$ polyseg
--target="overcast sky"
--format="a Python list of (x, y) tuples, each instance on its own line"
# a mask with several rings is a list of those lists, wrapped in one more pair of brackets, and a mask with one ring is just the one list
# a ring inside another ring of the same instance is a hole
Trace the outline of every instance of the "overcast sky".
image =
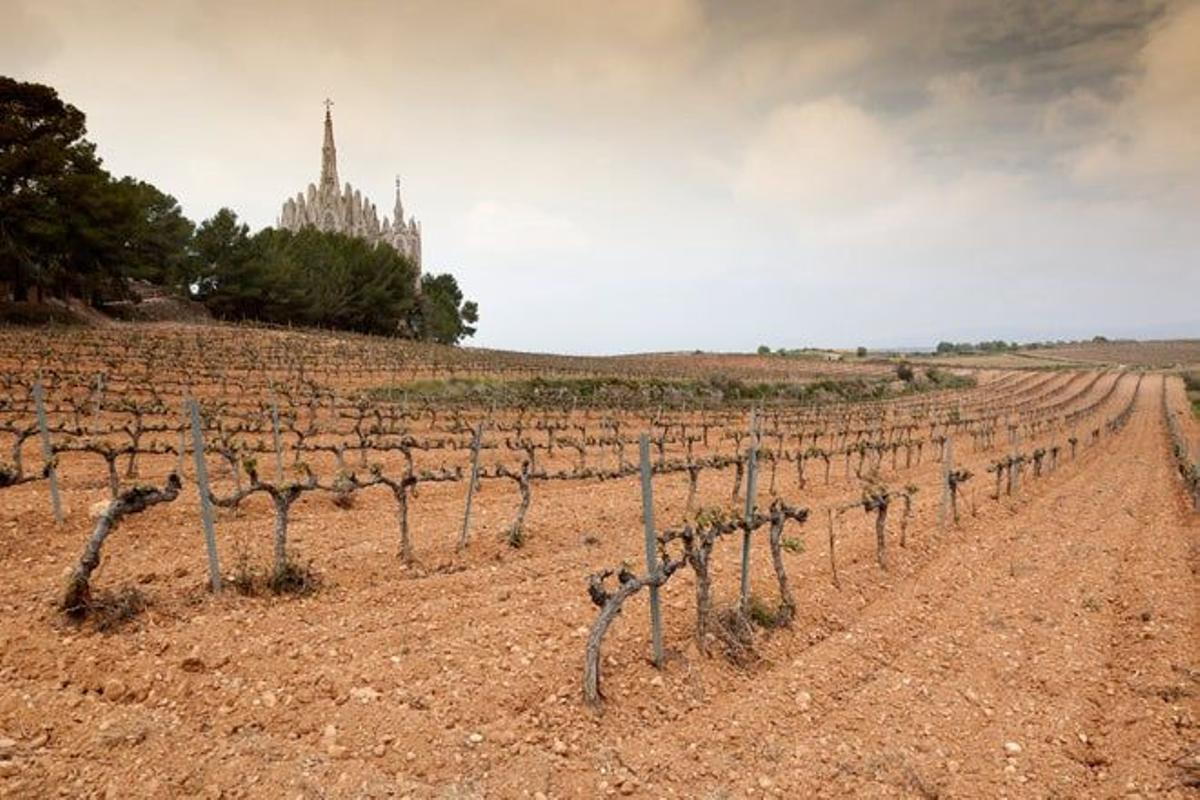
[(770, 346), (931, 344), (940, 339), (1200, 335), (1200, 3), (1126, 0), (927, 0), (923, 2), (647, 0), (480, 0), (225, 2), (0, 0), (0, 74), (49, 83), (88, 116), (89, 132), (111, 172), (147, 179), (177, 198), (196, 221), (228, 205), (255, 228), (274, 224), (282, 201), (318, 178), (324, 97), (332, 97), (340, 176), (390, 212), (396, 174), (404, 183), (406, 208), (423, 222), (425, 270), (453, 272), (482, 310), (478, 346), (589, 353), (678, 349), (742, 350)]

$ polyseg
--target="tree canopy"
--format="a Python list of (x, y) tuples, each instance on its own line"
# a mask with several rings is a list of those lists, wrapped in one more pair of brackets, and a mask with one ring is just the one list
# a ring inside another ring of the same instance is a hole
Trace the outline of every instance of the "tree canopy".
[(267, 228), (251, 236), (232, 211), (224, 209), (197, 229), (189, 286), (194, 297), (203, 302), (216, 316), (227, 319), (253, 319), (267, 322), (330, 327), (377, 334), (421, 333), (414, 323), (418, 305), (414, 267), (394, 249), (338, 234), (306, 229), (296, 232)]
[(0, 278), (12, 284), (18, 299), (24, 299), (30, 287), (47, 285), (52, 282), (52, 273), (63, 261), (68, 241), (63, 204), (69, 188), (99, 173), (99, 163), (92, 144), (83, 139), (86, 130), (84, 114), (74, 107), (63, 102), (52, 88), (0, 76)]
[(15, 298), (23, 301), (31, 289), (60, 296), (74, 295), (95, 301), (122, 296), (129, 277), (163, 283), (183, 264), (193, 225), (184, 217), (176, 200), (147, 183), (130, 178), (115, 180), (102, 167), (93, 144), (86, 139), (85, 114), (60, 99), (53, 88), (0, 76), (0, 279), (10, 284)]
[(475, 302), (465, 300), (455, 278), (451, 274), (423, 275), (421, 287), (422, 291), (419, 325), (426, 338), (445, 344), (455, 344), (476, 332), (474, 325), (478, 319), (478, 308)]

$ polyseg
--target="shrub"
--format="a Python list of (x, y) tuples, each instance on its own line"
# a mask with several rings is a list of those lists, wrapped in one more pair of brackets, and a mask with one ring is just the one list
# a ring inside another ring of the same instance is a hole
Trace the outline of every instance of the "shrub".
[(509, 547), (515, 549), (519, 549), (523, 547), (526, 541), (526, 535), (521, 525), (514, 524), (509, 529), (506, 535), (505, 540)]
[(318, 574), (312, 569), (311, 564), (300, 564), (295, 561), (289, 560), (283, 565), (274, 571), (267, 585), (274, 594), (294, 594), (303, 596), (313, 594), (320, 587), (320, 579)]
[(142, 613), (149, 605), (148, 599), (139, 589), (130, 587), (115, 591), (104, 591), (88, 597), (75, 607), (66, 609), (67, 617), (79, 622), (90, 618), (98, 631), (107, 633), (119, 629)]
[(752, 594), (748, 600), (746, 612), (750, 622), (761, 628), (768, 629), (780, 627), (783, 618), (777, 609), (757, 595)]
[(723, 653), (729, 662), (740, 667), (747, 667), (761, 658), (754, 647), (754, 635), (752, 621), (748, 613), (735, 605), (720, 610), (715, 616), (712, 631), (721, 645)]
[(802, 539), (794, 537), (788, 537), (782, 540), (781, 546), (790, 553), (797, 554), (803, 553), (805, 549), (805, 545)]
[(261, 571), (252, 564), (246, 551), (242, 549), (238, 553), (235, 569), (230, 581), (236, 591), (243, 596), (255, 596), (260, 594), (264, 584)]

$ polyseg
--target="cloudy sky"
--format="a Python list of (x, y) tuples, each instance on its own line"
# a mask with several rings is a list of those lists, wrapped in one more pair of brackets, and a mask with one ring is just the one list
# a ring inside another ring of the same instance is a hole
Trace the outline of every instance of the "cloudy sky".
[(89, 131), (111, 171), (143, 177), (176, 196), (194, 220), (230, 205), (255, 228), (274, 223), (282, 200), (318, 178), (324, 97), (332, 97), (341, 176), (390, 211), (396, 173), (403, 179), (406, 205), (423, 223), (426, 270), (451, 270), (481, 307), (480, 346), (590, 353), (676, 349), (746, 350), (758, 345), (922, 345), (952, 339), (1200, 335), (1200, 3), (1159, 0), (914, 0), (910, 2), (717, 0), (449, 0), (240, 2), (1, 0), (0, 73), (51, 84), (88, 115)]

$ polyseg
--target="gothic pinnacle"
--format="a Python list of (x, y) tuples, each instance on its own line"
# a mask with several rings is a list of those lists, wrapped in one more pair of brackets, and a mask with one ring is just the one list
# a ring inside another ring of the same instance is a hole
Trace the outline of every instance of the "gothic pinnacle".
[(325, 102), (326, 112), (324, 126), (324, 143), (322, 149), (322, 162), (320, 184), (322, 191), (338, 192), (338, 179), (336, 159), (336, 150), (334, 142), (331, 112), (332, 101), (327, 98)]

